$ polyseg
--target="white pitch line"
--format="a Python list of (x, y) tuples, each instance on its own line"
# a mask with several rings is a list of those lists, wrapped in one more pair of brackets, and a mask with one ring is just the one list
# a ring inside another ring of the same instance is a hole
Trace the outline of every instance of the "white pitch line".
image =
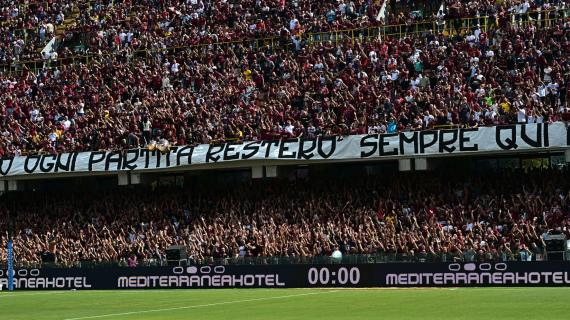
[(215, 303), (199, 305), (177, 307), (158, 309), (147, 310), (119, 313), (91, 316), (71, 318), (63, 319), (66, 320), (74, 320), (93, 319), (110, 317), (131, 315), (138, 314), (159, 312), (199, 308), (215, 306), (233, 304), (239, 303), (261, 301), (281, 299), (321, 294), (339, 292), (338, 290), (333, 290), (335, 291), (317, 292), (307, 293), (290, 295), (273, 297), (260, 298), (240, 300), (231, 301)]

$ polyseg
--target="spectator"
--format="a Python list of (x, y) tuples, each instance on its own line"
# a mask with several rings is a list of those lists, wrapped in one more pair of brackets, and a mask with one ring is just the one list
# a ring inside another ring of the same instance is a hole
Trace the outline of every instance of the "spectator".
[[(567, 21), (555, 18), (550, 25), (502, 23), (485, 33), (478, 26), (459, 35), (428, 32), (398, 39), (392, 37), (352, 39), (348, 41), (307, 41), (303, 33), (374, 25), (373, 17), (381, 3), (361, 1), (315, 4), (308, 1), (286, 1), (279, 5), (268, 1), (245, 2), (171, 1), (172, 7), (165, 7), (159, 1), (102, 1), (90, 6), (80, 1), (65, 1), (50, 12), (50, 17), (69, 16), (74, 5), (83, 9), (77, 23), (78, 35), (93, 34), (84, 45), (90, 56), (89, 66), (80, 63), (32, 71), (23, 66), (21, 74), (0, 74), (0, 155), (4, 157), (39, 153), (48, 154), (94, 150), (114, 150), (168, 143), (174, 145), (291, 138), (303, 136), (361, 134), (371, 131), (393, 133), (399, 131), (429, 129), (441, 126), (470, 127), (519, 123), (538, 123), (570, 120), (567, 98), (569, 77)], [(447, 16), (477, 16), (478, 11), (503, 13), (525, 2), (456, 1), (447, 1)], [(213, 44), (228, 40), (257, 38), (280, 34), (284, 27), (288, 39), (295, 38), (295, 48), (280, 45), (250, 46), (248, 42), (224, 46)], [(15, 47), (28, 46), (15, 35), (16, 46), (6, 46), (9, 61)], [(10, 21), (21, 14), (12, 4), (6, 6)], [(67, 58), (71, 51), (64, 45), (52, 54)], [(42, 6), (29, 5), (33, 13), (44, 18)], [(44, 22), (47, 33), (52, 32), (55, 19)], [(328, 24), (326, 12), (335, 11), (334, 22)], [(555, 1), (544, 1), (545, 5), (566, 5)], [(149, 50), (143, 58), (138, 50)], [(264, 27), (258, 26), (261, 14)], [(193, 46), (206, 42), (209, 46)]]
[[(153, 192), (144, 188), (101, 191), (66, 190), (53, 193), (5, 194), (0, 203), (0, 229), (7, 230), (8, 217), (12, 214), (15, 222), (14, 245), (16, 263), (22, 265), (40, 264), (42, 252), (53, 252), (59, 265), (73, 266), (84, 262), (118, 262), (132, 267), (144, 263), (164, 263), (166, 249), (172, 245), (184, 245), (194, 263), (206, 263), (214, 259), (239, 259), (279, 256), (301, 259), (310, 257), (361, 254), (404, 257), (408, 259), (443, 259), (447, 261), (483, 261), (534, 260), (543, 256), (545, 245), (541, 235), (555, 229), (570, 237), (570, 188), (567, 169), (547, 169), (527, 172), (502, 170), (494, 172), (449, 172), (384, 174), (380, 177), (332, 177), (314, 180), (257, 182), (231, 184), (214, 181), (210, 178), (187, 189), (172, 189), (161, 187)], [(5, 260), (7, 238), (5, 233), (0, 236), (0, 260)], [(444, 177), (454, 176), (452, 181)]]
[(135, 268), (133, 267), (137, 267), (138, 263), (136, 255), (133, 254), (129, 257), (128, 262), (128, 267)]

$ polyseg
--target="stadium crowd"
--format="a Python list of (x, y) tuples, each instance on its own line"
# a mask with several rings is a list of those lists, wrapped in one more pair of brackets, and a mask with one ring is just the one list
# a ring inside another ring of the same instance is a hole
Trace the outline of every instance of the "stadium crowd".
[(84, 44), (89, 51), (115, 52), (127, 47), (142, 49), (188, 46), (203, 43), (223, 42), (247, 39), (281, 36), (298, 37), (303, 33), (341, 29), (352, 29), (361, 27), (378, 25), (378, 14), (383, 1), (358, 0), (354, 1), (335, 0), (315, 1), (300, 0), (292, 1), (282, 0), (232, 1), (184, 0), (162, 1), (141, 0), (137, 1), (112, 1), (113, 5), (104, 2), (90, 10), (85, 10), (70, 33), (83, 38), (86, 33), (92, 36)]
[[(274, 37), (280, 37), (297, 41), (306, 34), (338, 30), (350, 30), (375, 27), (388, 24), (399, 24), (410, 25), (415, 21), (448, 20), (458, 30), (461, 24), (460, 19), (468, 17), (477, 18), (485, 16), (501, 25), (516, 21), (539, 20), (554, 17), (567, 8), (566, 2), (561, 0), (462, 1), (456, 0), (444, 1), (440, 11), (440, 4), (424, 0), (388, 1), (386, 10), (384, 0), (329, 0), (316, 2), (304, 0), (262, 0), (232, 1), (190, 0), (101, 0), (95, 1), (68, 0), (55, 2), (23, 1), (0, 1), (0, 33), (6, 41), (0, 51), (0, 62), (7, 64), (16, 62), (69, 57), (81, 54), (94, 54), (114, 53), (131, 50), (145, 50)], [(62, 27), (53, 51), (43, 55), (40, 51), (55, 34), (56, 28), (62, 25), (66, 18), (70, 18), (70, 22)]]
[(570, 119), (567, 97), (570, 89), (568, 23), (564, 22), (543, 29), (531, 24), (521, 28), (509, 25), (488, 32), (478, 29), (467, 35), (447, 36), (434, 32), (401, 38), (389, 37), (340, 42), (324, 41), (306, 44), (252, 48), (243, 45), (198, 47), (175, 51), (153, 51), (143, 60), (128, 50), (91, 60), (89, 64), (68, 65), (39, 71), (0, 75), (0, 156), (5, 157), (33, 153), (49, 153), (142, 147), (159, 140), (172, 145), (283, 138), (304, 136), (376, 133), (427, 129), (444, 126), (473, 126), (562, 121)]
[[(280, 36), (298, 37), (304, 32), (357, 28), (378, 25), (378, 13), (384, 1), (344, 1), (330, 0), (317, 2), (304, 0), (213, 1), (209, 0), (109, 0), (91, 1), (70, 0), (61, 2), (44, 2), (16, 3), (4, 0), (0, 5), (3, 29), (2, 34), (10, 35), (6, 43), (21, 46), (26, 42), (27, 49), (5, 50), (3, 62), (26, 61), (43, 58), (36, 49), (54, 36), (55, 26), (62, 24), (65, 18), (70, 16), (74, 8), (79, 12), (65, 29), (60, 38), (62, 45), (51, 58), (60, 58), (82, 53), (114, 53), (130, 48), (138, 50), (185, 46), (207, 43)], [(78, 49), (66, 47), (66, 43), (79, 43)]]
[(74, 6), (84, 1), (76, 0), (42, 1), (20, 1), (2, 0), (0, 4), (0, 64), (12, 64), (21, 61), (28, 61), (42, 58), (41, 51), (46, 45), (55, 35), (56, 29), (63, 24), (66, 17), (70, 16)]
[(171, 245), (184, 245), (193, 263), (210, 263), (213, 259), (282, 256), (293, 258), (329, 256), (337, 249), (343, 254), (398, 255), (411, 258), (437, 255), (446, 261), (519, 260), (542, 259), (545, 245), (541, 237), (546, 232), (556, 229), (570, 237), (570, 186), (567, 169), (548, 169), (527, 172), (504, 170), (475, 174), (456, 172), (454, 181), (449, 181), (447, 172), (394, 174), (346, 179), (336, 178), (298, 181), (274, 180), (232, 185), (214, 183), (194, 185), (185, 189), (130, 189), (98, 191), (94, 190), (40, 193), (5, 194), (0, 203), (0, 260), (5, 260), (8, 223), (11, 214), (15, 222), (14, 244), (16, 264), (37, 264), (41, 262), (41, 254), (48, 252), (54, 255), (59, 265), (73, 266), (85, 261), (96, 262), (139, 261), (165, 262), (165, 250)]

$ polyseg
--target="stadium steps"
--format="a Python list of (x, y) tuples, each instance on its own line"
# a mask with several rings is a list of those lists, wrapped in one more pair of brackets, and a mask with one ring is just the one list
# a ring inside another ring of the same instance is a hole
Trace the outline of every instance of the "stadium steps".
[(444, 0), (436, 0), (425, 2), (420, 1), (409, 4), (405, 1), (387, 0), (387, 13), (391, 13), (396, 15), (400, 12), (403, 12), (407, 14), (412, 11), (421, 12), (424, 18), (434, 16), (432, 15), (436, 14), (443, 1)]
[(55, 32), (55, 36), (59, 39), (64, 34), (68, 27), (74, 25), (77, 19), (80, 15), (80, 11), (79, 6), (75, 5), (72, 10), (72, 12), (71, 16), (66, 18), (62, 24), (58, 26)]
[[(54, 35), (56, 39), (56, 42), (60, 41), (64, 35), (66, 30), (71, 26), (73, 26), (80, 15), (81, 14), (80, 9), (77, 5), (74, 5), (71, 15), (66, 17), (61, 25), (57, 25), (55, 30), (55, 34)], [(44, 48), (40, 47), (36, 52), (41, 53)]]

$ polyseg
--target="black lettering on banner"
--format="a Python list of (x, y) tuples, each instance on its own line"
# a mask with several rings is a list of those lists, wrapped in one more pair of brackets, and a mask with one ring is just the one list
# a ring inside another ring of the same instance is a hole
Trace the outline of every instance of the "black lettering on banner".
[[(451, 153), (453, 153), (456, 149), (456, 147), (452, 145), (457, 141), (458, 137), (458, 131), (454, 129), (445, 129), (439, 131), (439, 152), (442, 153), (446, 152)], [(450, 140), (446, 140), (446, 135), (448, 134), (452, 134), (452, 136)]]
[[(319, 155), (324, 159), (328, 159), (329, 157), (333, 155), (336, 150), (336, 147), (337, 137), (319, 137), (317, 141), (317, 146)], [(323, 146), (325, 141), (330, 141), (330, 150), (328, 154), (324, 152)]]
[[(40, 162), (40, 160), (41, 156), (37, 155), (30, 155), (32, 156), (27, 156), (24, 162), (24, 171), (29, 174), (34, 172), (37, 168)], [(35, 162), (32, 168), (29, 167), (29, 162), (35, 160)]]
[(528, 136), (527, 131), (527, 125), (521, 125), (521, 131), (520, 135), (522, 140), (529, 145), (535, 148), (539, 148), (542, 147), (542, 126), (539, 122), (537, 125), (536, 123), (536, 139), (534, 140), (530, 137)]
[(279, 147), (279, 151), (278, 158), (281, 159), (295, 159), (297, 156), (297, 152), (294, 151), (290, 154), (286, 154), (284, 153), (289, 151), (289, 144), (295, 142), (297, 142), (297, 139), (285, 139), (287, 140), (282, 140)]
[(73, 154), (73, 156), (71, 164), (71, 172), (74, 172), (75, 170), (77, 158), (79, 155), (79, 153), (77, 152)]
[(140, 157), (144, 156), (144, 167), (145, 169), (149, 167), (150, 160), (150, 156), (151, 152), (147, 149), (141, 149), (140, 148), (139, 153), (140, 151), (139, 156)]
[[(241, 159), (245, 160), (249, 159), (258, 153), (259, 151), (260, 145), (259, 147), (260, 142), (254, 141), (256, 142), (250, 142), (245, 144), (242, 150)], [(251, 151), (250, 153), (246, 154), (245, 155), (244, 151)]]
[[(517, 149), (518, 145), (516, 143), (516, 126), (514, 125), (507, 125), (503, 126), (497, 126), (496, 129), (496, 142), (497, 144), (501, 149), (506, 150)], [(511, 137), (504, 140), (504, 144), (501, 138), (502, 136), (501, 132), (506, 130), (510, 130), (511, 134)]]
[(116, 163), (116, 168), (112, 168), (117, 171), (121, 170), (122, 161), (123, 157), (121, 153), (119, 152), (110, 152), (106, 154), (105, 167), (105, 171), (109, 171), (110, 167), (112, 163)]
[[(0, 159), (0, 173), (2, 176), (6, 176), (9, 173), (13, 163), (14, 158), (10, 158), (12, 159)], [(4, 168), (4, 162), (8, 162), (8, 165), (6, 169), (2, 169)]]
[(264, 146), (266, 146), (265, 158), (269, 158), (270, 151), (271, 149), (271, 145), (279, 146), (279, 141), (263, 141), (261, 144), (262, 148)]
[[(378, 139), (379, 135), (375, 134), (371, 135), (367, 135), (361, 138), (360, 143), (360, 147), (362, 148), (369, 147), (373, 148), (369, 152), (361, 151), (361, 158), (365, 158), (369, 157), (373, 155), (377, 152), (378, 146)], [(375, 141), (370, 141), (368, 140), (373, 140), (371, 139), (375, 139)]]
[[(70, 153), (68, 154), (60, 153), (57, 157), (56, 165), (55, 168), (55, 172), (59, 172), (60, 170), (68, 172), (70, 171), (71, 164), (72, 160), (75, 156), (76, 153)], [(67, 159), (65, 163), (62, 162), (62, 156), (67, 155)]]
[(166, 167), (170, 167), (170, 157), (172, 152), (176, 153), (178, 147), (171, 147), (173, 148), (169, 148), (167, 152), (164, 154), (165, 156)]
[[(314, 153), (313, 152), (316, 148), (317, 144), (315, 139), (308, 139), (300, 138), (299, 141), (299, 148), (297, 156), (297, 159), (303, 159), (308, 160), (314, 157)], [(309, 149), (304, 149), (305, 142), (311, 142), (311, 145)]]
[[(228, 142), (227, 144), (226, 142), (226, 147), (224, 149), (224, 161), (237, 160), (239, 159), (239, 151), (236, 152), (236, 148), (233, 146), (238, 146), (241, 144), (234, 142)], [(230, 154), (230, 152), (232, 153), (234, 154)]]
[(102, 151), (95, 151), (90, 153), (88, 165), (88, 171), (93, 171), (93, 165), (102, 161), (104, 161), (106, 154), (106, 152)]
[(209, 147), (206, 156), (206, 161), (207, 163), (212, 162), (217, 162), (221, 157), (217, 154), (222, 152), (225, 148), (225, 144), (220, 144), (222, 145), (209, 145)]
[[(430, 131), (432, 130), (428, 131), (422, 131), (420, 134), (420, 152), (421, 154), (425, 153), (425, 150), (430, 147), (436, 144), (438, 139), (438, 133), (435, 131)], [(431, 141), (430, 141), (426, 143), (426, 139), (425, 138), (426, 136), (430, 136), (432, 137)]]
[[(125, 169), (132, 170), (136, 169), (138, 166), (134, 163), (136, 163), (139, 157), (139, 150), (135, 149), (131, 149), (133, 150), (127, 150), (123, 160), (122, 163), (122, 169), (125, 170)], [(132, 157), (129, 156), (133, 155), (132, 156)]]
[(156, 168), (160, 168), (161, 164), (161, 160), (162, 152), (159, 150), (156, 149), (152, 151), (152, 157), (156, 157)]
[(465, 135), (466, 132), (476, 132), (480, 129), (476, 128), (463, 128), (461, 129), (460, 130), (460, 135), (459, 140), (460, 144), (459, 149), (461, 151), (478, 151), (478, 144), (475, 143), (473, 146), (466, 146), (465, 143), (469, 143), (471, 138), (466, 136)]
[(192, 157), (194, 149), (194, 147), (190, 146), (184, 146), (177, 150), (176, 155), (176, 165), (179, 166), (181, 165), (181, 160), (184, 156), (185, 157), (187, 158), (187, 162), (184, 164), (190, 165), (192, 162)]
[(47, 162), (46, 164), (46, 159), (49, 158), (51, 158), (48, 160), (55, 161), (57, 157), (56, 155), (43, 155), (40, 162), (40, 171), (45, 173), (49, 173), (50, 172), (54, 169), (55, 165), (55, 162)]
[(392, 149), (393, 150), (389, 152), (385, 152), (384, 147), (384, 146), (388, 146), (390, 144), (389, 141), (385, 141), (386, 138), (395, 137), (399, 135), (400, 134), (395, 133), (391, 133), (389, 134), (383, 134), (379, 136), (380, 156), (387, 156), (398, 155), (398, 149), (397, 147)]
[(414, 154), (418, 154), (418, 132), (412, 132), (412, 134), (411, 138), (406, 137), (408, 136), (405, 134), (410, 132), (404, 132), (400, 133), (399, 138), (400, 155), (404, 155), (405, 153), (405, 144), (412, 143), (414, 144)]

